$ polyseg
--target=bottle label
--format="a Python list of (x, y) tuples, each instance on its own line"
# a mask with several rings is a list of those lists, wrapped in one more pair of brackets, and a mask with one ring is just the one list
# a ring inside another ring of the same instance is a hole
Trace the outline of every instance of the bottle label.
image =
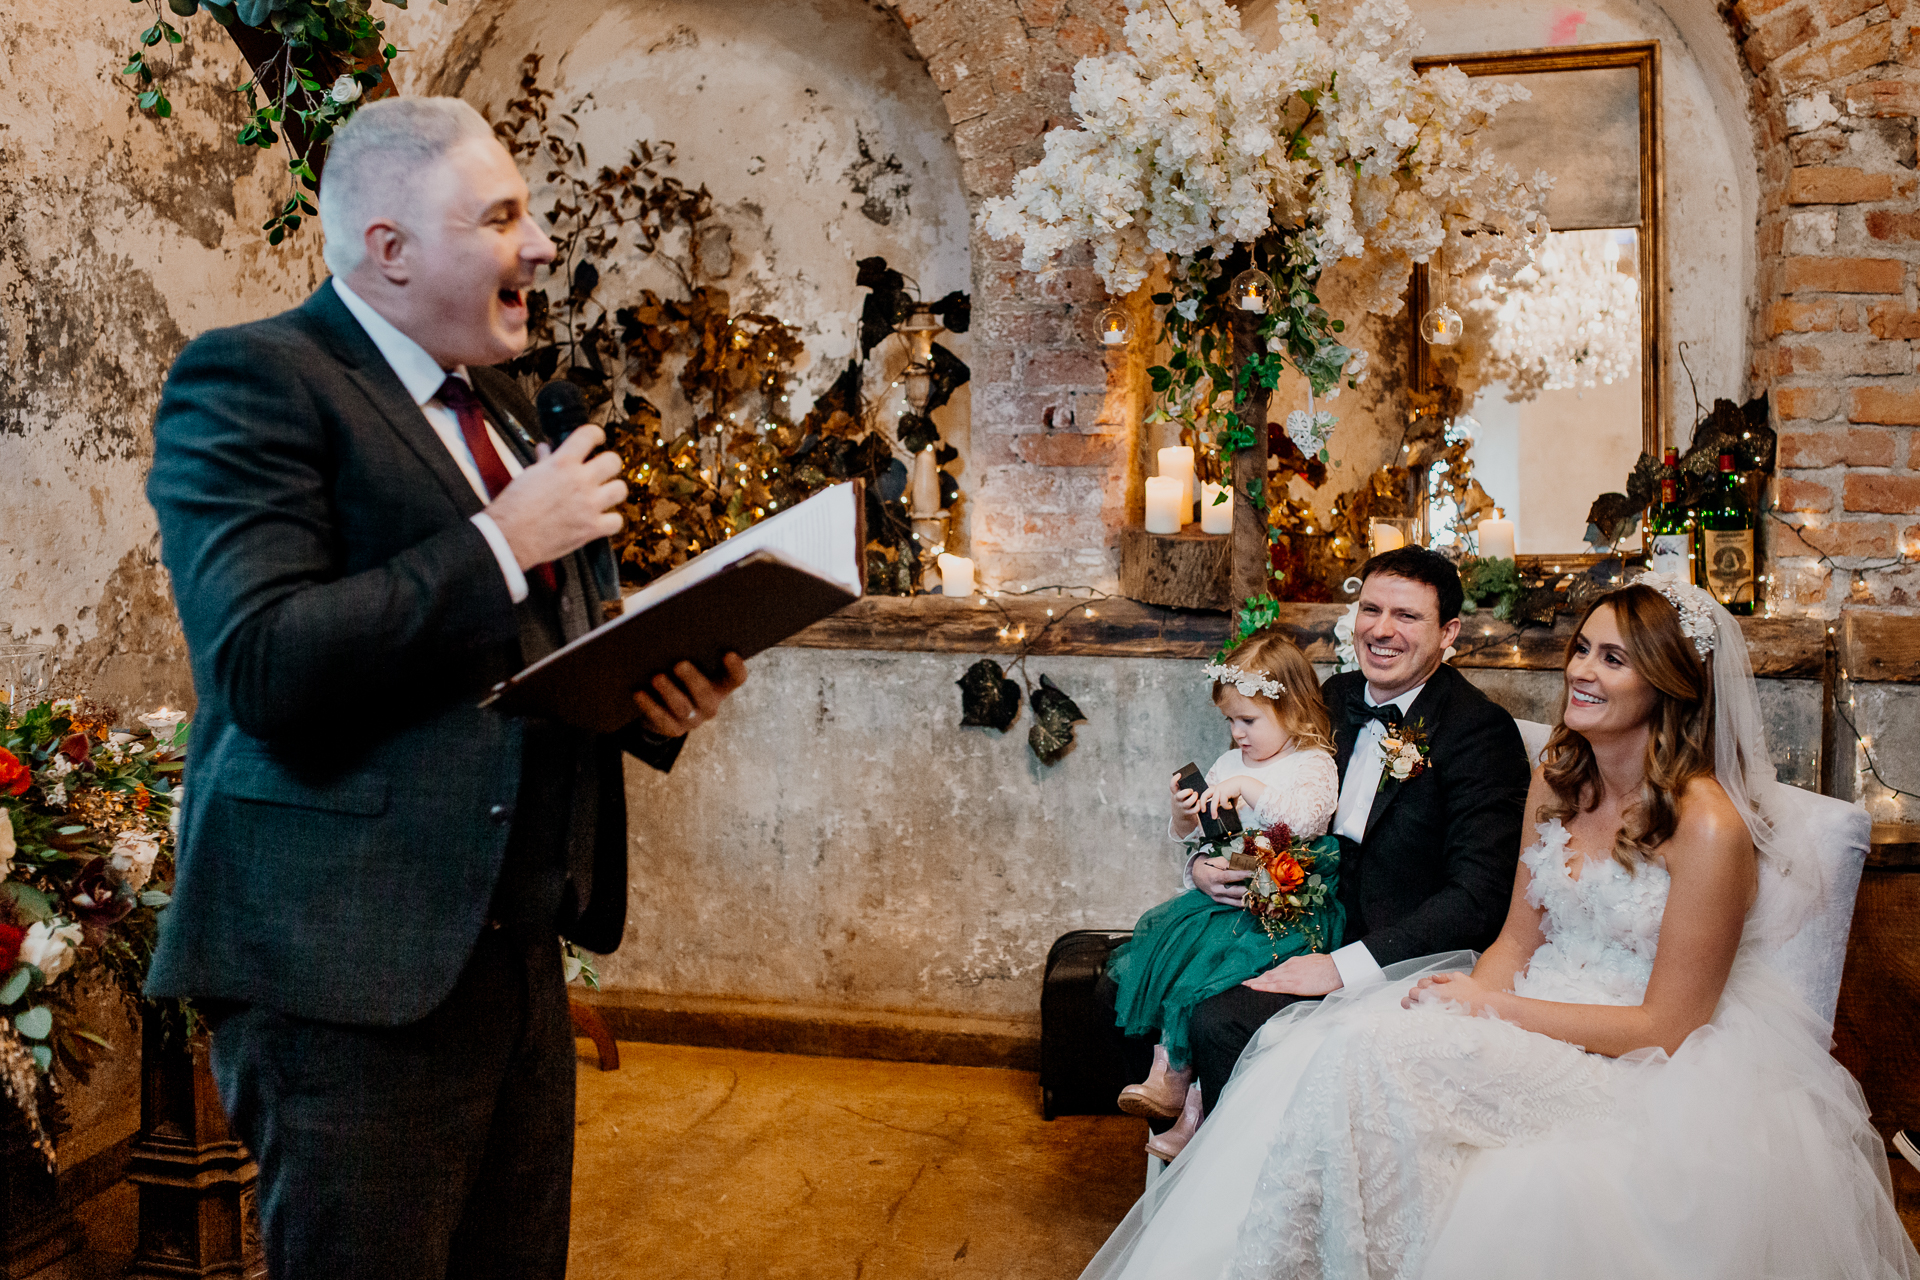
[(1654, 534), (1651, 541), (1648, 569), (1657, 574), (1674, 576), (1684, 582), (1692, 581), (1690, 566), (1691, 536), (1686, 533)]
[(1702, 530), (1704, 562), (1703, 568), (1707, 587), (1720, 604), (1750, 603), (1755, 600), (1753, 550), (1753, 533), (1752, 529), (1718, 530)]

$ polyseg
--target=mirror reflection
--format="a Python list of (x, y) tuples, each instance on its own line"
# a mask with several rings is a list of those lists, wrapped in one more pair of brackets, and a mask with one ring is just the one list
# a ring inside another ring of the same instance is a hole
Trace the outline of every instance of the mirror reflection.
[(1621, 228), (1553, 232), (1525, 264), (1503, 272), (1478, 272), (1454, 281), (1432, 274), (1434, 303), (1445, 302), (1461, 315), (1463, 332), (1456, 344), (1432, 353), (1467, 406), (1453, 428), (1471, 439), (1475, 479), (1513, 525), (1515, 548), (1520, 555), (1565, 553), (1584, 546), (1589, 503), (1602, 492), (1618, 488), (1644, 446), (1640, 263), (1636, 231)]

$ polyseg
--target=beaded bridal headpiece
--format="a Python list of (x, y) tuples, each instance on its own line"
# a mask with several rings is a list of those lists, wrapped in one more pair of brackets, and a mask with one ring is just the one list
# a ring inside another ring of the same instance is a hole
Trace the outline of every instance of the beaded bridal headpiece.
[(1249, 672), (1235, 665), (1216, 663), (1209, 663), (1202, 669), (1209, 684), (1222, 683), (1230, 685), (1243, 695), (1249, 697), (1260, 695), (1277, 699), (1284, 693), (1284, 686), (1278, 681), (1267, 677), (1257, 672)]
[(1716, 637), (1716, 622), (1713, 614), (1714, 602), (1710, 594), (1703, 589), (1672, 576), (1647, 572), (1634, 579), (1632, 585), (1643, 585), (1658, 591), (1673, 605), (1679, 615), (1683, 632), (1692, 642), (1699, 656), (1704, 660), (1714, 651)]

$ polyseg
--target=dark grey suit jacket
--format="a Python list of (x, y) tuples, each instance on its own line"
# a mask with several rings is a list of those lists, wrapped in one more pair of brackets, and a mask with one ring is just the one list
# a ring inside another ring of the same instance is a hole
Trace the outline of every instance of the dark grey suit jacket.
[[(1530, 778), (1525, 747), (1511, 715), (1492, 702), (1454, 668), (1442, 664), (1412, 704), (1403, 722), (1420, 721), (1429, 741), (1429, 767), (1404, 783), (1388, 779), (1373, 803), (1362, 843), (1343, 840), (1339, 895), (1349, 911), (1345, 941), (1363, 943), (1382, 967), (1418, 956), (1459, 949), (1484, 949), (1497, 937), (1510, 902), (1520, 848), (1524, 804)], [(1346, 710), (1365, 685), (1361, 672), (1331, 675), (1321, 688), (1335, 727), (1336, 760), (1343, 782), (1361, 724)]]
[[(329, 283), (295, 311), (195, 339), (172, 367), (155, 423), (155, 461), (147, 484), (191, 656), (198, 702), (190, 747), (177, 881), (149, 978), (148, 994), (262, 1003), (303, 1018), (395, 1026), (423, 1017), (450, 992), (484, 924), (517, 809), (523, 776), (523, 723), (476, 705), (494, 683), (523, 665), (528, 607), (513, 605), (495, 556), (470, 518), (483, 505), (424, 416)], [(569, 935), (594, 950), (612, 951), (624, 930), (627, 858), (621, 747), (665, 769), (679, 749), (635, 730), (526, 767), (562, 770), (596, 801), (563, 824), (566, 844), (590, 850), (595, 884)], [(535, 413), (509, 377), (477, 368), (473, 386), (523, 462), (531, 460)], [(590, 619), (618, 592), (610, 550), (601, 542), (570, 558), (564, 570), (582, 582)]]

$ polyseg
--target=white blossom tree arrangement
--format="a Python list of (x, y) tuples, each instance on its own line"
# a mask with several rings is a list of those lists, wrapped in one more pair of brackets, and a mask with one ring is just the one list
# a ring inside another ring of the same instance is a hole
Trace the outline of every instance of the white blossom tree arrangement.
[[(1366, 356), (1337, 340), (1345, 324), (1325, 311), (1314, 291), (1323, 270), (1345, 258), (1361, 262), (1360, 306), (1383, 316), (1400, 311), (1412, 268), (1442, 252), (1450, 270), (1524, 257), (1547, 228), (1539, 213), (1545, 175), (1526, 181), (1475, 142), (1477, 133), (1503, 105), (1526, 91), (1443, 67), (1417, 74), (1410, 59), (1422, 35), (1402, 0), (1361, 0), (1337, 26), (1301, 0), (1281, 0), (1277, 48), (1257, 50), (1228, 0), (1128, 0), (1127, 49), (1079, 61), (1071, 104), (1083, 127), (1049, 131), (1042, 161), (1017, 175), (1010, 195), (987, 202), (981, 218), (987, 235), (1023, 241), (1022, 267), (1047, 277), (1071, 247), (1090, 245), (1094, 269), (1111, 295), (1131, 294), (1163, 263), (1171, 286), (1157, 295), (1173, 356), (1151, 374), (1167, 417), (1222, 424), (1211, 443), (1223, 457), (1263, 443), (1264, 396), (1244, 415), (1257, 390), (1270, 392), (1290, 362), (1322, 397), (1360, 378)], [(1248, 266), (1271, 278), (1271, 297), (1243, 313), (1239, 346), (1230, 338), (1230, 283)], [(1294, 469), (1305, 476), (1323, 459), (1301, 455)], [(1246, 497), (1264, 512), (1264, 495), (1255, 487)]]

